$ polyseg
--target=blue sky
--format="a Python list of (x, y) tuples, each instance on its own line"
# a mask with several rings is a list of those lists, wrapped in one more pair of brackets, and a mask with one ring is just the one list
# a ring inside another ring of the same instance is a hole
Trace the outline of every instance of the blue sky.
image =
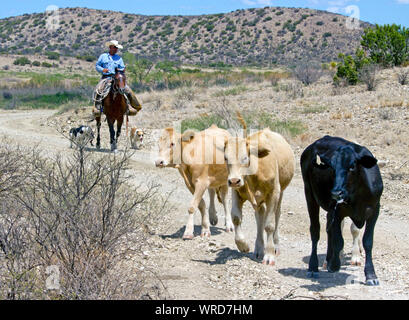
[[(356, 6), (359, 10), (361, 20), (379, 24), (394, 23), (401, 24), (409, 27), (409, 0), (147, 0), (89, 0), (85, 1), (73, 0), (15, 0), (13, 1), (3, 1), (0, 7), (0, 18), (18, 15), (26, 13), (43, 12), (50, 5), (55, 5), (62, 8), (69, 7), (84, 7), (150, 15), (191, 15), (229, 12), (238, 9), (269, 6), (300, 7), (305, 7), (335, 12), (343, 14), (347, 14), (347, 6)], [(357, 11), (354, 9), (351, 13)]]

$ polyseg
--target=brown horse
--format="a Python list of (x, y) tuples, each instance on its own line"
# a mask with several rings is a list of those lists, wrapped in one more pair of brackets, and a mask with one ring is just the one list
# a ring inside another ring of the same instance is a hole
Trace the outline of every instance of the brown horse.
[[(103, 112), (106, 116), (106, 118), (109, 128), (110, 133), (110, 137), (111, 151), (117, 152), (117, 147), (118, 139), (121, 133), (121, 128), (124, 120), (124, 116), (127, 111), (127, 99), (125, 96), (124, 92), (126, 85), (126, 77), (124, 73), (120, 71), (116, 70), (116, 74), (113, 78), (111, 89), (109, 93), (103, 101)], [(96, 117), (97, 127), (97, 139), (96, 148), (100, 150), (100, 135), (101, 119), (101, 115)], [(116, 138), (114, 127), (115, 120), (117, 123), (117, 127)]]

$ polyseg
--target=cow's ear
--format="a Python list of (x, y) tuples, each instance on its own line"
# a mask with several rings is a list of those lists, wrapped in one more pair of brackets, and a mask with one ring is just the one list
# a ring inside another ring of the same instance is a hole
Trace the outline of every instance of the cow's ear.
[(183, 134), (181, 138), (182, 142), (188, 142), (192, 141), (193, 137), (194, 139), (195, 133), (195, 132), (191, 130), (189, 130), (184, 133)]
[(363, 147), (358, 153), (357, 159), (358, 157), (358, 163), (364, 167), (369, 169), (370, 168), (374, 167), (377, 164), (378, 160), (371, 154), (369, 150)]
[(270, 149), (262, 147), (259, 147), (258, 150), (258, 158), (263, 158), (267, 156), (268, 156), (271, 151)]
[(327, 155), (323, 154), (318, 154), (317, 152), (316, 156), (313, 161), (314, 165), (320, 168), (328, 168), (330, 164), (330, 159), (325, 156)]
[(358, 159), (358, 163), (364, 167), (369, 169), (370, 168), (374, 167), (377, 164), (378, 160), (372, 156), (364, 155)]
[(250, 147), (250, 154), (254, 155), (259, 158), (263, 158), (269, 155), (271, 151), (270, 149), (261, 145), (257, 146), (259, 147)]

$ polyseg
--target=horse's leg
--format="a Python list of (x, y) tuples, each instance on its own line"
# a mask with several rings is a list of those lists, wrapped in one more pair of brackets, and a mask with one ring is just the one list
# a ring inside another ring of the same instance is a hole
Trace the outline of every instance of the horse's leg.
[(123, 115), (122, 118), (117, 119), (117, 128), (116, 139), (116, 143), (118, 143), (118, 139), (121, 133), (121, 130), (123, 122)]
[(107, 116), (107, 121), (109, 128), (110, 133), (110, 137), (111, 151), (112, 151), (116, 152), (117, 148), (115, 138), (114, 121), (108, 117)]
[(101, 121), (101, 117), (96, 117), (97, 127), (97, 140), (96, 147), (99, 151), (100, 147), (100, 135)]

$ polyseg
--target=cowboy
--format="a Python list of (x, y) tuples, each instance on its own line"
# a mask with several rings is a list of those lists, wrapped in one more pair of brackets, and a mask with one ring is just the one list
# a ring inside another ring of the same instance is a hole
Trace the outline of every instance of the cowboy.
[[(106, 43), (106, 45), (109, 49), (109, 53), (103, 53), (99, 58), (96, 64), (96, 71), (102, 74), (102, 77), (96, 88), (94, 96), (95, 106), (93, 112), (96, 116), (100, 116), (103, 108), (102, 104), (103, 100), (108, 94), (112, 84), (113, 78), (117, 70), (123, 72), (125, 71), (125, 65), (122, 58), (117, 53), (119, 49), (123, 49), (123, 46), (119, 44), (117, 40), (112, 40)], [(136, 115), (142, 108), (142, 107), (131, 88), (127, 84), (124, 93), (128, 99), (128, 116)]]

